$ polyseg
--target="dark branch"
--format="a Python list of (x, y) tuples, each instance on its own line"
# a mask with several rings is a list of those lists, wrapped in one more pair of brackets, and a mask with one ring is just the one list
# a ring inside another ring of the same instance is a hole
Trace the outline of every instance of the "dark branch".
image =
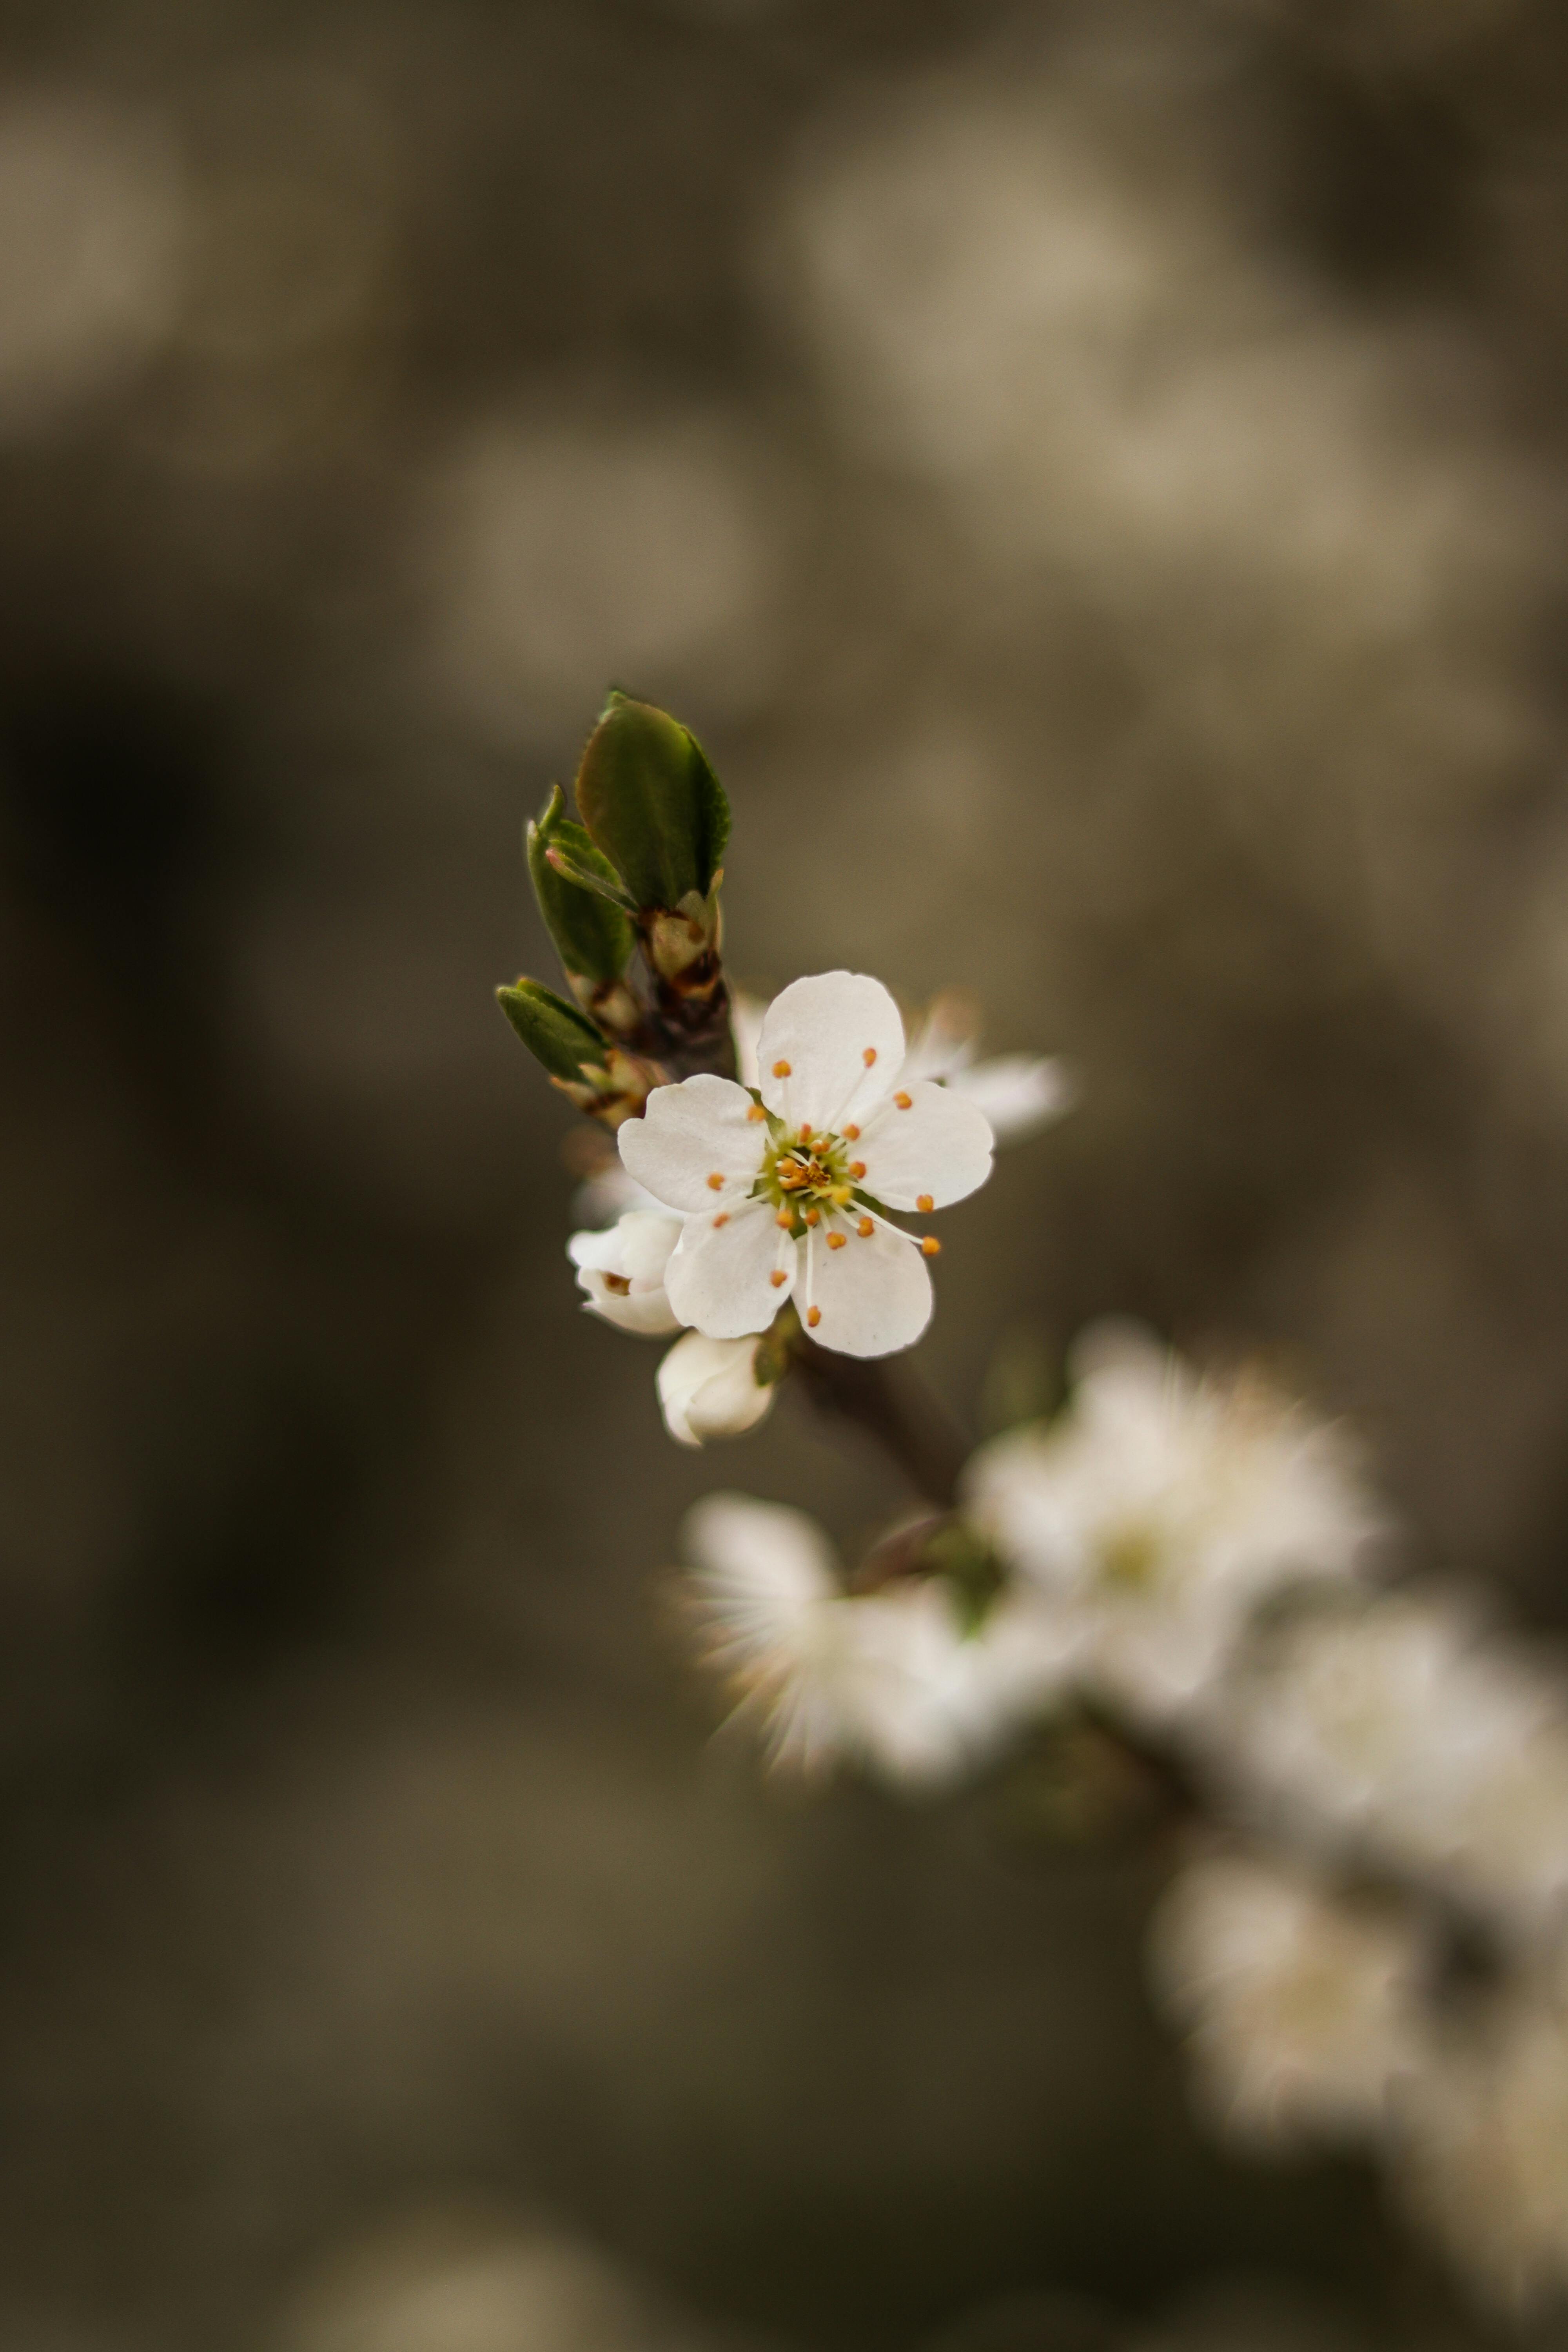
[(801, 1332), (794, 1347), (795, 1366), (816, 1407), (856, 1424), (879, 1444), (921, 1496), (945, 1511), (956, 1502), (959, 1476), (969, 1450), (961, 1433), (929, 1391), (904, 1364), (886, 1358), (867, 1360), (824, 1349)]

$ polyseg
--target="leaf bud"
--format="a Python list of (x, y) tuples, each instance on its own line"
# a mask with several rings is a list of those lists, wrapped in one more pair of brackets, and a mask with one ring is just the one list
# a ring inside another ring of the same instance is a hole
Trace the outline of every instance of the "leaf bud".
[(671, 909), (710, 898), (731, 826), (727, 797), (694, 736), (666, 712), (613, 691), (584, 752), (575, 784), (578, 807), (592, 844), (621, 877), (639, 910)]
[(528, 824), (525, 840), (530, 876), (544, 922), (574, 988), (614, 982), (625, 971), (636, 945), (633, 925), (621, 901), (626, 897), (618, 875), (595, 845), (584, 828), (564, 817), (564, 800), (557, 784), (538, 821)]
[(604, 1070), (609, 1048), (597, 1029), (576, 1008), (537, 982), (521, 977), (514, 985), (497, 989), (497, 1001), (515, 1033), (554, 1080), (570, 1083), (583, 1083), (586, 1070)]

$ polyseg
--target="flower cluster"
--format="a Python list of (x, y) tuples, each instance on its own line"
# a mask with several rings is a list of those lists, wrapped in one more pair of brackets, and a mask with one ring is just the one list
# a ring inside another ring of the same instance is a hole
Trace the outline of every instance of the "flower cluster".
[(1379, 1580), (1392, 1528), (1345, 1437), (1250, 1375), (1205, 1379), (1135, 1328), (1101, 1325), (1073, 1350), (1069, 1397), (1054, 1419), (994, 1438), (970, 1459), (958, 1510), (893, 1533), (850, 1580), (805, 1515), (732, 1496), (708, 1499), (688, 1521), (689, 1590), (710, 1662), (728, 1675), (780, 1766), (856, 1765), (906, 1791), (950, 1786), (1013, 1749), (1020, 1770), (1073, 1768), (1075, 1732), (1111, 1737), (1179, 1807), (1190, 1849), (1152, 1923), (1149, 1968), (1157, 2001), (1184, 2038), (1199, 2115), (1247, 2153), (1361, 2143), (1382, 2153), (1407, 2210), (1439, 2234), (1481, 2289), (1522, 2307), (1568, 2293), (1568, 1682), (1493, 1632), (1462, 1596)]
[(573, 820), (557, 788), (526, 837), (530, 876), (571, 996), (525, 979), (498, 992), (509, 1022), (597, 1136), (569, 1253), (588, 1311), (634, 1335), (675, 1338), (656, 1381), (669, 1433), (691, 1446), (755, 1426), (792, 1370), (889, 1444), (931, 1507), (893, 1525), (851, 1572), (804, 1513), (733, 1494), (709, 1495), (686, 1522), (687, 1594), (704, 1651), (779, 1767), (811, 1773), (853, 1766), (900, 1790), (931, 1793), (1014, 1755), (1065, 1831), (1155, 1808), (1177, 1816), (1186, 1853), (1153, 1918), (1149, 1958), (1153, 1994), (1186, 2042), (1197, 2107), (1215, 2128), (1253, 2154), (1318, 2143), (1374, 2147), (1411, 2215), (1440, 2235), (1480, 2290), (1516, 2312), (1568, 2299), (1568, 1678), (1490, 1629), (1465, 1596), (1384, 1579), (1390, 1523), (1346, 1437), (1255, 1374), (1202, 1375), (1137, 1328), (1098, 1325), (1073, 1349), (1061, 1409), (939, 1469), (876, 1361), (918, 1340), (932, 1313), (931, 1216), (984, 1184), (996, 1145), (1038, 1129), (1068, 1105), (1060, 1067), (1026, 1055), (977, 1064), (972, 1018), (955, 998), (939, 999), (910, 1034), (880, 982), (843, 971), (798, 979), (765, 1005), (731, 993), (721, 961), (720, 889), (729, 804), (696, 739), (662, 711), (613, 695), (583, 754)]

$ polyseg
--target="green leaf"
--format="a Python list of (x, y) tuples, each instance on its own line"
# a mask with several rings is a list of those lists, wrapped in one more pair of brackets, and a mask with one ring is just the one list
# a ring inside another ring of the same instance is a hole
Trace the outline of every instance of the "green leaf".
[(691, 732), (661, 710), (613, 691), (583, 756), (575, 787), (578, 807), (592, 840), (625, 880), (640, 909), (676, 908), (690, 893), (708, 897), (729, 836), (730, 816), (727, 796)]
[(600, 983), (619, 978), (630, 959), (636, 940), (632, 925), (617, 899), (626, 897), (619, 877), (582, 826), (565, 819), (563, 797), (557, 784), (538, 821), (527, 826), (526, 851), (531, 879), (543, 919), (567, 973)]
[(500, 1008), (519, 1037), (552, 1076), (581, 1084), (584, 1064), (601, 1068), (605, 1064), (607, 1045), (596, 1028), (579, 1011), (540, 983), (525, 978), (510, 987), (500, 987), (496, 992)]
[(563, 880), (604, 900), (629, 915), (637, 913), (636, 904), (618, 879), (608, 879), (613, 870), (593, 847), (584, 828), (573, 825), (569, 829), (592, 853), (594, 863), (591, 866), (574, 855), (571, 847), (552, 839), (544, 854), (549, 866)]

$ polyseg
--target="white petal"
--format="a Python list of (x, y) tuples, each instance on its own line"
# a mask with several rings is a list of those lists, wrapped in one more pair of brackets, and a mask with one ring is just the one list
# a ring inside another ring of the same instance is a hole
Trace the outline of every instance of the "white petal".
[(663, 1337), (682, 1328), (662, 1286), (623, 1292), (610, 1289), (606, 1276), (597, 1268), (582, 1268), (578, 1275), (579, 1285), (586, 1294), (584, 1307), (617, 1328), (638, 1336)]
[(645, 1284), (661, 1283), (668, 1257), (679, 1240), (684, 1220), (663, 1210), (626, 1211), (608, 1231), (586, 1231), (574, 1234), (567, 1245), (569, 1258), (580, 1268), (592, 1267)]
[[(837, 971), (797, 980), (769, 1005), (759, 1041), (760, 1090), (768, 1108), (796, 1124), (804, 1121), (816, 1129), (837, 1127), (851, 1114), (853, 1103), (877, 1099), (896, 1078), (904, 1057), (904, 1034), (898, 1008), (887, 988), (869, 976)], [(787, 1065), (787, 1076), (773, 1075), (781, 1063)]]
[(721, 1340), (689, 1330), (662, 1360), (655, 1381), (668, 1432), (679, 1442), (695, 1447), (715, 1437), (742, 1433), (764, 1417), (773, 1402), (774, 1385), (760, 1385), (753, 1377), (757, 1346), (754, 1339)]
[(1077, 1089), (1061, 1060), (1019, 1054), (994, 1057), (950, 1074), (947, 1081), (953, 1093), (973, 1103), (986, 1117), (997, 1147), (1025, 1139), (1073, 1108)]
[(878, 1356), (907, 1347), (918, 1339), (931, 1318), (933, 1304), (931, 1286), (923, 1257), (915, 1246), (879, 1225), (868, 1238), (852, 1233), (844, 1248), (831, 1252), (820, 1242), (814, 1243), (810, 1305), (820, 1310), (819, 1320), (810, 1326), (812, 1339), (824, 1347), (858, 1357)]
[(739, 1079), (743, 1086), (752, 1087), (758, 1084), (758, 1050), (760, 1036), (768, 1008), (765, 1001), (739, 990), (731, 989), (731, 1024), (735, 1045)]
[(682, 1530), (682, 1547), (699, 1571), (739, 1598), (743, 1595), (771, 1620), (767, 1633), (772, 1643), (808, 1607), (837, 1596), (839, 1588), (837, 1562), (830, 1544), (816, 1520), (786, 1506), (761, 1502), (737, 1493), (721, 1492), (706, 1496), (688, 1513)]
[(701, 1073), (677, 1086), (656, 1088), (649, 1096), (644, 1116), (621, 1125), (617, 1138), (624, 1164), (631, 1176), (658, 1200), (675, 1208), (692, 1213), (715, 1205), (711, 1175), (721, 1174), (731, 1187), (755, 1179), (766, 1140), (765, 1127), (748, 1116), (754, 1107), (744, 1090), (731, 1081)]
[[(772, 1208), (765, 1202), (746, 1202), (727, 1214), (721, 1225), (712, 1214), (691, 1217), (666, 1271), (666, 1289), (679, 1320), (715, 1339), (733, 1339), (764, 1330), (791, 1293), (795, 1275), (796, 1245), (779, 1233)], [(771, 1276), (782, 1265), (786, 1279), (776, 1286)]]
[(944, 1206), (966, 1197), (986, 1181), (992, 1167), (992, 1133), (984, 1116), (970, 1102), (934, 1082), (918, 1080), (900, 1092), (908, 1095), (910, 1108), (904, 1109), (895, 1099), (880, 1109), (853, 1149), (867, 1170), (863, 1184), (872, 1197), (900, 1210)]

